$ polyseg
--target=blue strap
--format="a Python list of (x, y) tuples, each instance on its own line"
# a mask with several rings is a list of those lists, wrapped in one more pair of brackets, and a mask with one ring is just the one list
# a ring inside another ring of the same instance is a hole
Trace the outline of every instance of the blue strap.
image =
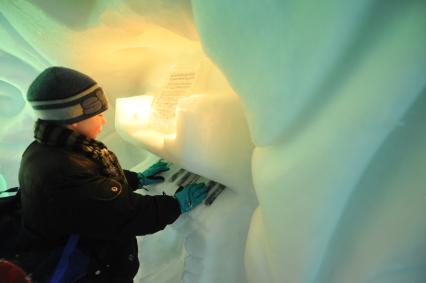
[(69, 265), (69, 258), (70, 256), (74, 251), (77, 245), (79, 239), (79, 235), (77, 234), (72, 234), (68, 239), (68, 240), (65, 247), (64, 248), (62, 255), (53, 275), (49, 283), (60, 283)]

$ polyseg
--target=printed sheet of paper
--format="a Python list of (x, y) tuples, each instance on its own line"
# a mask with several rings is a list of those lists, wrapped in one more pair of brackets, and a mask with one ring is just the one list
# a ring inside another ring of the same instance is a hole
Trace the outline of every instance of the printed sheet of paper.
[(194, 84), (196, 77), (196, 73), (194, 70), (177, 68), (172, 72), (166, 85), (159, 94), (154, 97), (153, 104), (152, 106), (154, 110), (156, 115), (166, 121), (172, 121), (175, 117), (175, 111), (179, 100), (184, 97), (190, 94), (190, 89)]

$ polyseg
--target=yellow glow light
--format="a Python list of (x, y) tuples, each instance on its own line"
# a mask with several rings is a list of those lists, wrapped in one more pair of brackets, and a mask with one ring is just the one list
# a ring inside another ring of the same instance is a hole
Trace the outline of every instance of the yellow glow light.
[(125, 125), (143, 125), (147, 124), (151, 116), (152, 110), (152, 106), (153, 96), (142, 95), (140, 96), (131, 97), (125, 98), (120, 98), (116, 100), (117, 112), (118, 117), (121, 123)]

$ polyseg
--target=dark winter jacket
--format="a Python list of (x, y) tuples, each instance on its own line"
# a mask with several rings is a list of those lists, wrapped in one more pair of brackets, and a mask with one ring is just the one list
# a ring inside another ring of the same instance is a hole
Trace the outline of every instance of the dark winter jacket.
[(20, 240), (24, 267), (31, 272), (52, 251), (61, 250), (70, 234), (75, 233), (81, 235), (78, 248), (90, 255), (91, 260), (88, 276), (80, 282), (131, 282), (139, 267), (136, 239), (135, 236), (154, 233), (165, 228), (165, 226), (174, 222), (180, 214), (179, 203), (171, 196), (143, 196), (133, 192), (139, 186), (136, 173), (124, 170), (127, 181), (121, 183), (110, 177), (102, 176), (100, 165), (83, 155), (62, 147), (45, 145), (34, 141), (23, 154), (19, 175), (21, 194), (23, 223), (25, 232)]

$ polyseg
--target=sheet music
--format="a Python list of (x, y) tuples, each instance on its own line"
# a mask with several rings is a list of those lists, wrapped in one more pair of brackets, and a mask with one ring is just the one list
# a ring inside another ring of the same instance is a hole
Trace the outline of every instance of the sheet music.
[(177, 68), (170, 76), (168, 81), (165, 87), (161, 90), (160, 94), (155, 96), (152, 105), (156, 115), (161, 118), (167, 121), (172, 121), (175, 117), (175, 113), (176, 107), (178, 103), (181, 98), (189, 95), (190, 90), (194, 84), (196, 77), (196, 72), (193, 70), (183, 70)]

